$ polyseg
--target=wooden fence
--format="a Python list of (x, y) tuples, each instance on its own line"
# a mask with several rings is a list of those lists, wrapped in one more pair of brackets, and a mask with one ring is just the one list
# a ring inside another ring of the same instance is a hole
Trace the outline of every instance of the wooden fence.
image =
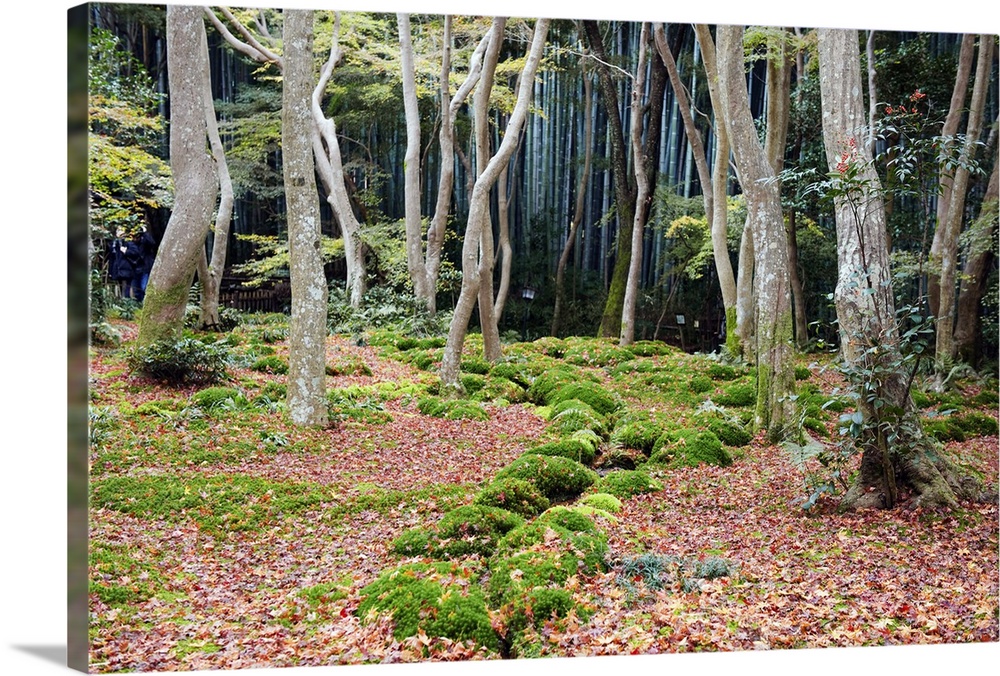
[(248, 288), (241, 285), (242, 280), (231, 278), (224, 278), (220, 291), (220, 305), (235, 308), (243, 312), (288, 312), (291, 300), (290, 285), (286, 282), (278, 282), (271, 285), (254, 288)]

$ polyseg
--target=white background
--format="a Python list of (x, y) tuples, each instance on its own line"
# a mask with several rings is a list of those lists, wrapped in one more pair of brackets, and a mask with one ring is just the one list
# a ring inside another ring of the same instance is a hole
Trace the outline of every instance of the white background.
[[(74, 3), (49, 0), (17, 0), (4, 6), (0, 116), (0, 162), (3, 292), (0, 302), (0, 396), (3, 425), (3, 474), (0, 541), (2, 555), (0, 673), (15, 675), (64, 673), (61, 650), (65, 650), (66, 366), (65, 203), (66, 149), (65, 44), (66, 10)], [(590, 0), (487, 0), (475, 3), (446, 0), (344, 0), (342, 5), (291, 0), (274, 5), (364, 10), (442, 12), (578, 18), (650, 19), (677, 22), (732, 23), (998, 33), (996, 4), (967, 0), (933, 3), (831, 0), (821, 8), (819, 2), (771, 3), (730, 0), (706, 0), (688, 3), (619, 3)], [(1000, 644), (940, 647), (851, 649), (650, 657), (600, 658), (433, 665), (253, 670), (253, 674), (430, 674), (536, 674), (569, 668), (587, 673), (632, 671), (639, 673), (772, 673), (839, 674), (846, 670), (875, 668), (896, 674), (973, 669), (1000, 664)]]

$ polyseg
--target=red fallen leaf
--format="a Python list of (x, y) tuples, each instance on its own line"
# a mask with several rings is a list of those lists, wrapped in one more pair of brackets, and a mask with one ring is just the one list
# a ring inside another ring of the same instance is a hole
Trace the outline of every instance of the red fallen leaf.
[(347, 618), (349, 614), (346, 608), (342, 608), (339, 614), (341, 618)]

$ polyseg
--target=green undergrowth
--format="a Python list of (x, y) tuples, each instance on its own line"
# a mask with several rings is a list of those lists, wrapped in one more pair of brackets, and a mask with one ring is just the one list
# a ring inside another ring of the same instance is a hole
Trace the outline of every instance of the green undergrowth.
[(95, 540), (91, 542), (88, 555), (90, 572), (89, 591), (107, 605), (114, 607), (126, 607), (144, 602), (160, 591), (164, 581), (155, 563), (143, 561), (145, 553), (130, 549), (123, 545), (106, 543)]

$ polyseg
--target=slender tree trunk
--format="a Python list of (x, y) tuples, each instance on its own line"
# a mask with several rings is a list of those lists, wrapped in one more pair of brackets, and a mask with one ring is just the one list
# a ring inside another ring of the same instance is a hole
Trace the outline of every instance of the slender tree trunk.
[(499, 325), (509, 293), (512, 263), (512, 247), (510, 241), (509, 214), (509, 200), (507, 188), (509, 169), (509, 164), (502, 169), (498, 179), (497, 188), (498, 220), (499, 231), (498, 242), (499, 251), (497, 255), (501, 264), (500, 282), (493, 308), (494, 321)]
[(718, 50), (720, 85), (739, 178), (747, 198), (749, 224), (753, 236), (755, 257), (756, 337), (757, 400), (755, 426), (766, 430), (771, 441), (783, 438), (794, 424), (794, 407), (789, 397), (794, 387), (791, 338), (792, 322), (786, 251), (779, 190), (774, 178), (773, 165), (758, 141), (750, 111), (743, 66), (743, 27), (720, 26), (718, 30)]
[(635, 211), (635, 196), (630, 184), (622, 121), (619, 113), (617, 89), (612, 77), (597, 21), (587, 20), (583, 22), (590, 50), (596, 58), (596, 68), (599, 93), (608, 117), (608, 131), (618, 228), (616, 258), (599, 332), (600, 337), (619, 337), (631, 246), (631, 229)]
[(217, 175), (211, 157), (205, 151), (207, 132), (203, 79), (208, 67), (208, 50), (202, 8), (168, 5), (167, 10), (167, 56), (171, 105), (170, 144), (171, 165), (174, 182), (174, 205), (150, 275), (139, 325), (138, 344), (146, 345), (162, 340), (176, 340), (182, 332), (188, 294), (199, 258), (204, 255), (204, 244), (209, 228), (218, 188)]
[(425, 262), (428, 309), (433, 315), (436, 311), (436, 292), (446, 227), (451, 205), (454, 182), (455, 132), (454, 128), (457, 112), (480, 77), (483, 55), (489, 43), (489, 34), (483, 37), (471, 57), (467, 77), (452, 99), (450, 92), (449, 78), (451, 70), (451, 33), (452, 19), (450, 15), (445, 17), (444, 38), (441, 78), (441, 101), (442, 121), (439, 137), (441, 164), (436, 205), (428, 232)]
[(742, 350), (735, 355), (742, 358), (745, 362), (752, 363), (756, 362), (755, 322), (754, 273), (755, 258), (753, 230), (748, 216), (742, 229), (738, 257), (736, 288), (737, 297), (735, 311), (737, 343)]
[[(516, 103), (499, 148), (475, 183), (470, 201), (470, 209), (462, 253), (462, 287), (451, 324), (442, 362), (440, 373), (443, 387), (453, 391), (461, 391), (459, 366), (469, 320), (479, 293), (479, 249), (483, 228), (488, 219), (489, 192), (514, 150), (532, 98), (533, 81), (543, 52), (549, 24), (548, 19), (539, 19), (536, 23), (526, 63), (521, 74)], [(488, 102), (484, 100), (476, 104), (485, 106)], [(502, 34), (494, 36), (496, 40), (502, 40)]]
[[(939, 309), (940, 287), (940, 267), (946, 229), (944, 225), (946, 221), (952, 193), (954, 170), (947, 165), (940, 168), (939, 189), (936, 212), (936, 227), (930, 250), (930, 268), (927, 281), (928, 300), (931, 316), (937, 316)], [(940, 151), (943, 159), (951, 148), (965, 110), (966, 95), (975, 57), (975, 34), (965, 34), (961, 43), (957, 73), (948, 112), (941, 130), (941, 136), (946, 140), (945, 145)]]
[(204, 329), (217, 329), (220, 323), (219, 310), (219, 295), (226, 262), (230, 227), (234, 202), (234, 191), (223, 144), (219, 132), (211, 86), (210, 70), (206, 70), (204, 76), (205, 116), (209, 140), (218, 175), (220, 190), (220, 199), (215, 221), (212, 255), (206, 274), (202, 279), (200, 326)]
[(638, 206), (645, 202), (650, 191), (647, 175), (645, 171), (646, 160), (644, 156), (642, 139), (643, 129), (642, 98), (645, 86), (647, 43), (649, 39), (649, 22), (644, 22), (641, 28), (636, 76), (632, 90), (630, 135), (637, 185), (635, 219), (632, 226), (631, 251), (621, 324), (620, 345), (625, 346), (634, 344), (635, 328), (635, 315), (639, 286), (639, 275), (642, 263), (642, 245), (644, 226), (642, 219), (642, 210)]
[(1000, 163), (995, 161), (978, 219), (971, 226), (977, 233), (967, 254), (963, 271), (956, 316), (954, 341), (957, 356), (967, 363), (974, 364), (979, 356), (979, 337), (981, 333), (981, 324), (979, 316), (979, 308), (985, 290), (989, 264), (993, 256), (989, 244), (997, 237), (998, 221), (998, 172)]
[(980, 38), (979, 51), (965, 143), (962, 149), (959, 164), (955, 170), (946, 219), (938, 228), (943, 230), (940, 265), (940, 296), (936, 324), (936, 345), (935, 358), (939, 376), (946, 374), (955, 355), (954, 333), (956, 298), (956, 275), (958, 263), (958, 240), (961, 232), (965, 205), (965, 198), (970, 178), (969, 163), (974, 159), (981, 130), (987, 93), (989, 85), (995, 36), (983, 34)]
[(963, 474), (925, 437), (909, 396), (909, 375), (901, 368), (886, 234), (885, 211), (878, 179), (864, 137), (865, 116), (862, 97), (858, 36), (855, 30), (818, 29), (824, 141), (828, 163), (833, 173), (846, 163), (856, 164), (863, 184), (836, 199), (838, 258), (838, 281), (835, 295), (843, 358), (853, 369), (881, 371), (874, 395), (861, 391), (858, 407), (864, 417), (866, 431), (857, 444), (863, 455), (857, 478), (841, 502), (842, 509), (892, 507), (905, 496), (910, 506), (956, 506), (957, 499), (983, 497), (981, 485)]
[(287, 400), (290, 418), (297, 425), (323, 425), (327, 423), (325, 376), (325, 351), (327, 331), (327, 285), (322, 262), (320, 236), (320, 217), (313, 156), (313, 137), (316, 132), (311, 110), (311, 97), (314, 81), (313, 33), (314, 11), (285, 9), (283, 31), (284, 61), (282, 111), (282, 162), (287, 214), (290, 264), (291, 306)]
[[(712, 197), (710, 209), (708, 197), (705, 198), (706, 212), (710, 219), (714, 260), (722, 294), (726, 320), (726, 348), (730, 355), (740, 357), (743, 353), (737, 326), (737, 286), (728, 249), (728, 211), (727, 206), (730, 145), (724, 113), (716, 112), (715, 119), (716, 147), (710, 184)], [(696, 24), (695, 31), (701, 50), (713, 111), (723, 111), (719, 89), (715, 47), (708, 25)]]
[[(488, 362), (495, 362), (503, 356), (496, 317), (494, 313), (493, 268), (495, 256), (492, 218), (488, 208), (483, 212), (480, 239), (479, 280), (478, 302), (484, 356)], [(492, 40), (484, 58), (483, 72), (476, 90), (474, 112), (474, 125), (476, 144), (476, 172), (477, 182), (491, 161), (491, 148), (488, 118), (488, 103), (494, 82), (495, 72), (504, 35), (505, 19), (494, 19)], [(498, 176), (507, 165), (505, 161), (499, 167)]]
[[(792, 289), (793, 310), (795, 326), (795, 341), (799, 349), (805, 349), (809, 342), (804, 289), (800, 270), (797, 237), (797, 215), (796, 208), (793, 204), (789, 210), (787, 221), (787, 238), (790, 282)], [(796, 75), (798, 80), (796, 88), (796, 104), (801, 108), (802, 87), (806, 77), (804, 56), (801, 44), (801, 32), (795, 28), (797, 46), (795, 58)], [(796, 137), (792, 156), (802, 162), (803, 132), (800, 125), (796, 132)]]
[(869, 104), (868, 127), (868, 136), (866, 142), (869, 149), (869, 153), (874, 154), (875, 142), (875, 124), (878, 102), (876, 82), (875, 53), (874, 45), (876, 30), (869, 30), (867, 34), (866, 47)]
[(326, 117), (321, 105), (322, 98), (335, 67), (343, 55), (339, 44), (340, 16), (337, 12), (332, 32), (330, 56), (323, 67), (318, 81), (312, 93), (311, 112), (317, 133), (311, 135), (316, 163), (316, 169), (325, 187), (328, 201), (338, 222), (344, 242), (347, 276), (347, 287), (350, 305), (359, 308), (365, 291), (365, 277), (364, 250), (360, 232), (361, 227), (354, 213), (346, 187), (342, 160), (334, 120)]
[(422, 240), (420, 168), (420, 143), (421, 139), (420, 114), (417, 99), (414, 61), (409, 14), (399, 13), (397, 17), (400, 46), (400, 62), (402, 73), (402, 87), (407, 141), (404, 159), (404, 191), (405, 225), (407, 264), (416, 299), (430, 305), (428, 297), (434, 290), (428, 288)]
[(577, 237), (577, 232), (583, 219), (587, 185), (590, 175), (593, 153), (593, 124), (592, 83), (585, 67), (583, 76), (584, 94), (584, 136), (583, 140), (584, 154), (584, 161), (578, 184), (573, 218), (570, 224), (567, 239), (557, 265), (555, 284), (555, 299), (551, 335), (558, 336), (561, 327), (562, 311), (565, 300), (565, 291), (564, 284), (566, 268)]

